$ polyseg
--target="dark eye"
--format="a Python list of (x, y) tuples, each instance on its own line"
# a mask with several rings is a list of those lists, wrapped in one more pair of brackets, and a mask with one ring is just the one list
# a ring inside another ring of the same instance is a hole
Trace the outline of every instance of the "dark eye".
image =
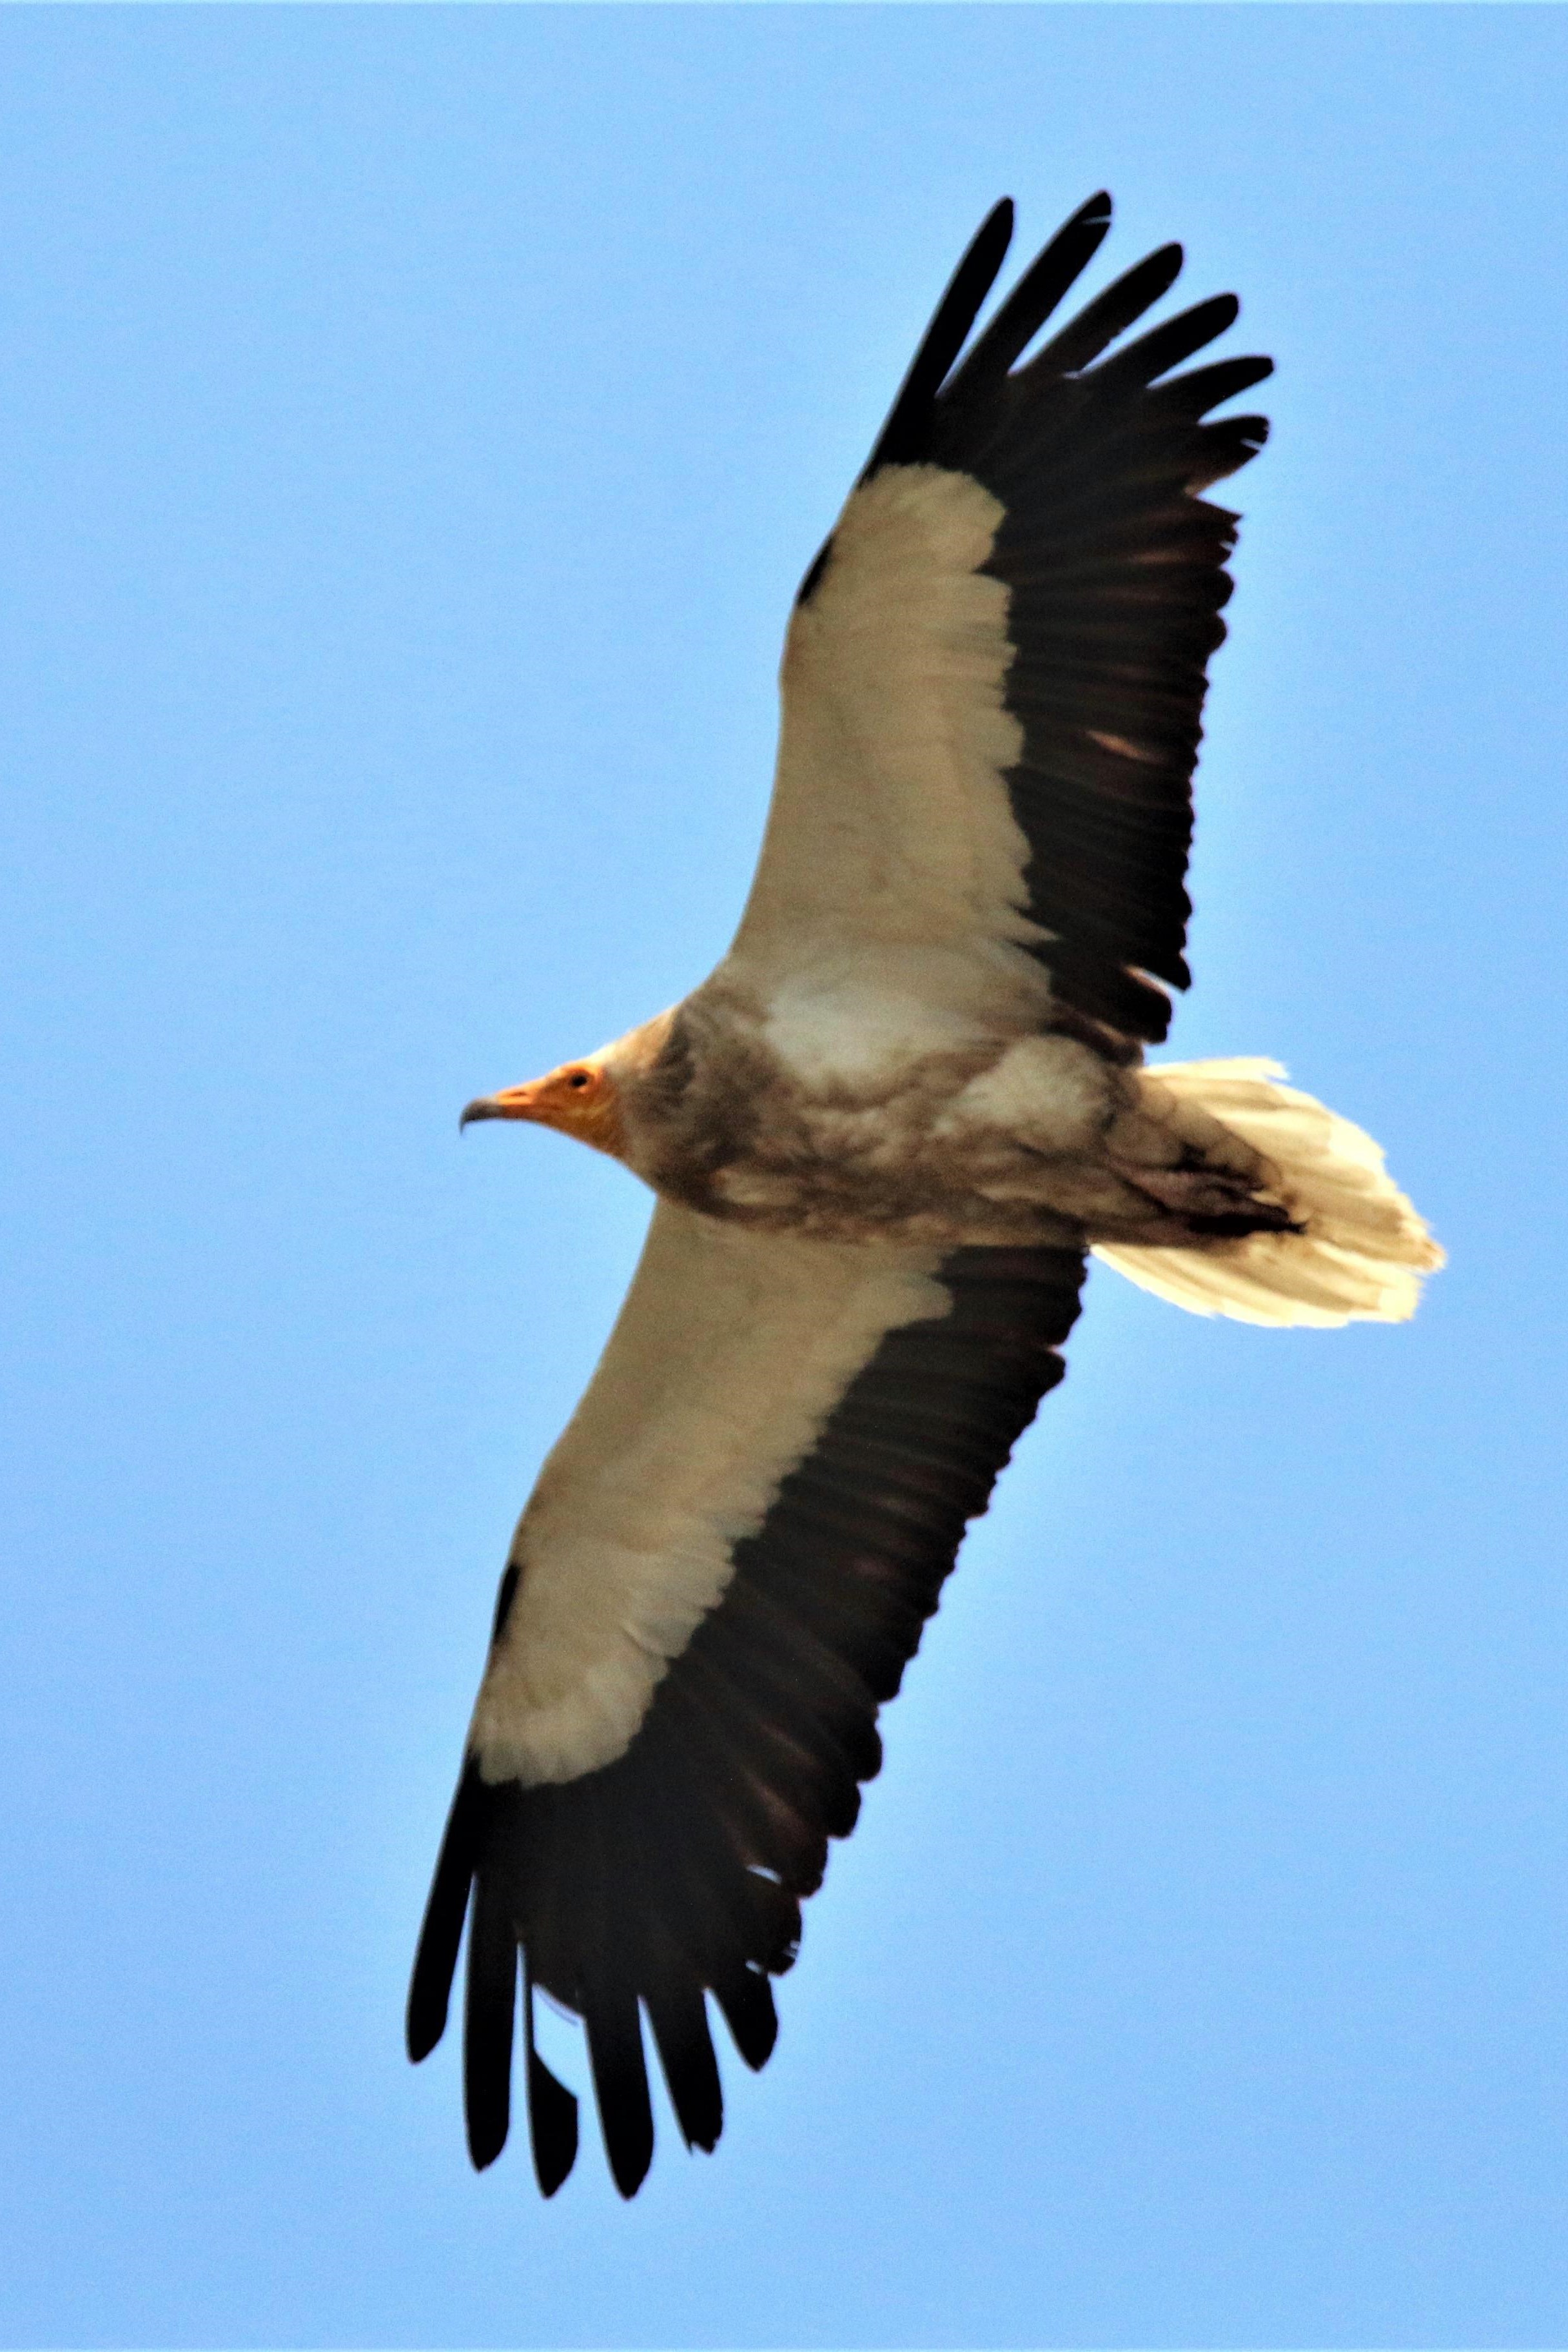
[(580, 1070), (570, 1073), (568, 1082), (573, 1089), (580, 1089), (588, 1087), (591, 1082), (591, 1074), (586, 1071)]

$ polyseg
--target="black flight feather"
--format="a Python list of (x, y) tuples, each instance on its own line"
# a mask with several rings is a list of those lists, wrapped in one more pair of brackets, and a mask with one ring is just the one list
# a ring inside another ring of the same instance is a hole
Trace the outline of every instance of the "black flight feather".
[(538, 2185), (544, 2198), (551, 2198), (569, 2175), (575, 2161), (579, 2140), (578, 2102), (540, 2059), (536, 2049), (533, 1998), (534, 1989), (525, 1953), (523, 1996), (528, 2073), (528, 2100), (531, 2147)]
[(961, 259), (910, 366), (860, 478), (864, 482), (884, 466), (918, 462), (923, 456), (931, 404), (958, 354), (1002, 265), (1011, 237), (1014, 214), (1011, 199), (1003, 199), (993, 208)]
[(1103, 191), (1088, 201), (1063, 226), (1033, 262), (967, 354), (944, 389), (944, 398), (958, 405), (1004, 378), (1096, 252), (1110, 228), (1112, 207), (1110, 196)]
[(464, 2042), (465, 2103), (469, 2151), (476, 2168), (483, 2169), (495, 2160), (506, 2144), (509, 2126), (509, 2089), (519, 1958), (516, 1929), (507, 1906), (505, 1880), (481, 1871), (477, 1880), (470, 1930)]
[(446, 2023), (451, 1986), (456, 1964), (473, 1877), (478, 1864), (486, 1806), (476, 1768), (470, 1761), (465, 1767), (451, 1806), (418, 1943), (407, 2008), (406, 2038), (410, 2059), (419, 2063), (440, 2041)]

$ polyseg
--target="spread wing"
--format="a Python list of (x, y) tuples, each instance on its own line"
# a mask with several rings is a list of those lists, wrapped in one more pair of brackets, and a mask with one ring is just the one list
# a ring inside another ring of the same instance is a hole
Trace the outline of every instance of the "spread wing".
[(532, 1990), (538, 1986), (584, 2020), (601, 2123), (617, 2186), (632, 2195), (651, 2161), (653, 2128), (640, 2018), (645, 2011), (685, 2141), (711, 2149), (723, 2118), (706, 1996), (712, 1993), (746, 2062), (761, 2065), (777, 2031), (768, 1977), (789, 1969), (800, 1937), (800, 1902), (821, 1882), (829, 1837), (847, 1835), (880, 1757), (876, 1712), (896, 1691), (963, 1537), (1042, 1394), (1059, 1381), (1085, 1262), (1071, 1249), (886, 1252), (747, 1232), (661, 1202), (635, 1280), (598, 1371), (523, 1515), (500, 1595), (494, 1639), (421, 1937), (408, 2008), (410, 2054), (421, 2059), (441, 2037), (465, 1916), (469, 1917), (465, 2065), (470, 2150), (488, 2164), (507, 2137), (513, 2036), (521, 1977), (528, 2109), (539, 2186), (551, 2194), (576, 2156), (577, 2105), (532, 2047)]
[(1006, 968), (1041, 1021), (1054, 1005), (1100, 1026), (1105, 1045), (1164, 1038), (1171, 1008), (1160, 982), (1184, 988), (1191, 794), (1208, 657), (1221, 641), (1236, 518), (1198, 494), (1255, 456), (1268, 430), (1258, 415), (1205, 422), (1214, 408), (1271, 372), (1268, 359), (1239, 356), (1171, 375), (1234, 321), (1239, 304), (1223, 294), (1110, 350), (1167, 289), (1182, 266), (1179, 246), (1155, 252), (1095, 299), (1022, 365), (1017, 362), (1105, 236), (1112, 206), (1100, 194), (1068, 222), (959, 359), (1010, 238), (1011, 205), (992, 213), (954, 277), (861, 480), (803, 584), (786, 645), (779, 772), (762, 859), (729, 962), (766, 994), (810, 972), (897, 958), (901, 986), (976, 992)]

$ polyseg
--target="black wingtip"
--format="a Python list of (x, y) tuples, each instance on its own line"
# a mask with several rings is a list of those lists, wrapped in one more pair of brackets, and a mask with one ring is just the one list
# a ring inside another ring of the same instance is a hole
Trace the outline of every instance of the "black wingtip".
[(584, 2011), (591, 2071), (603, 2141), (615, 2185), (622, 2199), (633, 2198), (651, 2167), (653, 2147), (653, 2125), (636, 1994), (618, 1986), (590, 1993)]
[(751, 2071), (758, 2071), (765, 2064), (776, 2043), (778, 2032), (777, 2011), (767, 1976), (749, 1969), (740, 1969), (713, 1989), (738, 2053)]
[(612, 2174), (618, 2192), (624, 2200), (630, 2201), (637, 2193), (651, 2166), (653, 2147), (651, 2137), (644, 2147), (640, 2139), (633, 2145), (618, 2136), (607, 2139)]
[(423, 1921), (410, 1985), (405, 2021), (406, 2047), (412, 2063), (420, 2063), (440, 2042), (446, 2026), (450, 1997), (473, 1878), (482, 1840), (486, 1792), (472, 1761), (466, 1764), (453, 1800)]
[[(925, 454), (932, 404), (959, 353), (1005, 259), (1014, 227), (1014, 200), (1005, 196), (993, 206), (971, 241), (946, 289), (859, 480), (863, 484), (884, 466), (914, 461)], [(795, 594), (797, 607), (809, 604), (831, 561), (834, 540), (830, 536), (818, 552)]]
[(531, 2142), (536, 2179), (544, 2198), (552, 2198), (574, 2168), (579, 2144), (579, 2102), (530, 2048), (528, 2055), (528, 2102)]
[(467, 2143), (471, 2162), (476, 2171), (483, 2171), (495, 2162), (503, 2151), (509, 2130), (509, 2116), (503, 2115), (498, 2123), (492, 2117), (476, 2114), (470, 2108), (467, 2119)]
[(481, 1876), (470, 1924), (464, 2045), (464, 2083), (465, 2122), (469, 2152), (476, 2169), (484, 2169), (499, 2156), (508, 2136), (510, 2114), (510, 2074), (517, 1991), (519, 1953), (516, 1932), (502, 1895), (491, 1882)]
[(1062, 375), (1086, 369), (1124, 330), (1169, 290), (1183, 268), (1184, 252), (1179, 243), (1170, 243), (1151, 253), (1088, 304), (1030, 362), (1030, 371), (1041, 370), (1049, 375)]
[(1270, 436), (1270, 420), (1259, 415), (1246, 415), (1204, 425), (1198, 442), (1197, 460), (1186, 478), (1186, 488), (1195, 497), (1215, 483), (1237, 473), (1258, 455)]
[(700, 1985), (666, 1982), (644, 2000), (669, 2093), (685, 2144), (711, 2154), (722, 2133), (724, 2113), (722, 2088)]
[(444, 2034), (447, 2019), (448, 2001), (444, 1997), (434, 2011), (428, 2011), (422, 2005), (417, 2005), (411, 1991), (405, 2021), (405, 2048), (411, 2063), (417, 2065), (422, 2063), (438, 2044)]
[(1078, 209), (1030, 263), (943, 390), (943, 402), (959, 406), (992, 389), (1007, 374), (1092, 257), (1109, 231), (1112, 211), (1111, 199), (1103, 190)]
[(407, 2001), (404, 2026), (406, 2053), (411, 2063), (418, 2065), (431, 2053), (444, 2036), (448, 2016), (451, 1969), (440, 1971), (425, 1966), (426, 1940), (422, 1937)]
[(545, 2199), (552, 2198), (572, 2170), (579, 2148), (579, 2102), (537, 2054), (531, 1972), (526, 1952), (524, 1956), (523, 2001), (527, 2058), (527, 2090), (531, 2150), (538, 2186)]
[(1011, 238), (1016, 222), (1016, 209), (1014, 200), (1009, 196), (1004, 196), (998, 200), (984, 221), (973, 242), (977, 247), (982, 240), (1000, 237), (1003, 255)]
[(992, 208), (965, 252), (944, 293), (908, 371), (861, 478), (864, 483), (883, 467), (917, 460), (925, 452), (932, 405), (1002, 267), (1012, 235), (1014, 209), (1011, 198), (1003, 198)]

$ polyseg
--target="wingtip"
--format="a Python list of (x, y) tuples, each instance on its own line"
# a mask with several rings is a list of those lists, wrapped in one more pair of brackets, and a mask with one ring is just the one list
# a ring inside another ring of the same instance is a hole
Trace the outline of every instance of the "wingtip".
[(441, 2041), (448, 2021), (450, 1996), (482, 1838), (486, 1801), (471, 1759), (466, 1759), (449, 1812), (420, 1931), (405, 2011), (405, 2043), (411, 2062), (419, 2064)]
[(492, 2165), (503, 2151), (508, 2133), (504, 2126), (498, 2133), (493, 2130), (486, 2132), (472, 2129), (468, 2132), (467, 2142), (471, 2164), (476, 2172), (482, 2172)]
[(523, 2010), (527, 2053), (527, 2092), (530, 2145), (536, 2179), (541, 2195), (548, 2200), (558, 2191), (573, 2168), (580, 2146), (579, 2102), (538, 2054), (535, 2037), (534, 1985), (530, 1962), (525, 1950), (523, 1958)]
[(961, 273), (983, 268), (988, 272), (985, 291), (988, 291), (999, 272), (1011, 243), (1016, 221), (1015, 201), (1009, 196), (1004, 196), (991, 208), (973, 237), (959, 267)]
[(644, 2150), (641, 2144), (630, 2150), (616, 2143), (611, 2143), (609, 2149), (612, 2176), (618, 2192), (623, 2200), (629, 2201), (634, 2198), (643, 2182), (651, 2167), (653, 2150), (651, 2141)]
[(541, 2195), (548, 2200), (555, 2195), (573, 2168), (580, 2146), (579, 2105), (578, 2098), (562, 2084), (531, 2047), (528, 2053), (528, 2099), (531, 2145), (536, 2178)]
[(406, 2010), (404, 2039), (407, 2055), (411, 2063), (417, 2065), (429, 2056), (443, 2037), (447, 2021), (448, 2002), (444, 1997), (438, 2004), (428, 2006), (417, 2002), (412, 1992)]
[(494, 1880), (480, 1875), (469, 1932), (463, 2058), (465, 2114), (469, 2152), (476, 2169), (483, 2170), (500, 2154), (508, 2136), (510, 2118), (510, 2079), (520, 1959), (517, 1934), (504, 1894)]
[[(1005, 196), (992, 208), (970, 241), (945, 290), (896, 395), (892, 409), (859, 478), (863, 485), (885, 466), (915, 462), (924, 456), (931, 411), (939, 389), (953, 366), (1001, 268), (1011, 238), (1014, 211), (1012, 200)], [(805, 595), (815, 583), (809, 574)]]
[(745, 1967), (727, 1977), (725, 1982), (713, 1990), (741, 2059), (754, 2072), (760, 2071), (771, 2054), (778, 2038), (777, 2011), (767, 1975)]
[(583, 2013), (602, 2140), (614, 2184), (623, 2200), (633, 2197), (649, 2170), (653, 2152), (654, 2131), (636, 1994), (618, 1986), (608, 1994), (590, 1999)]

